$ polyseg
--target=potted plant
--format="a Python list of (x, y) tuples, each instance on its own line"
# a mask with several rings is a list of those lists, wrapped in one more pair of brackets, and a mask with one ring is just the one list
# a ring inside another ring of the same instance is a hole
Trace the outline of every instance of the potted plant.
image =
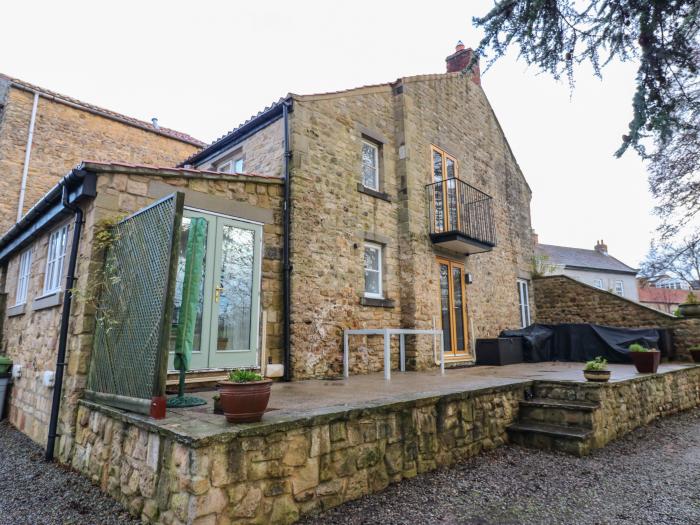
[(232, 423), (247, 423), (260, 421), (269, 401), (272, 381), (264, 378), (259, 374), (248, 370), (237, 370), (231, 372), (227, 381), (220, 381), (219, 386), (220, 403), (227, 420)]
[(685, 303), (680, 304), (678, 308), (680, 313), (683, 317), (700, 317), (700, 302), (697, 297), (693, 292), (689, 292)]
[(660, 352), (655, 349), (649, 349), (639, 344), (636, 343), (629, 346), (629, 355), (639, 373), (656, 373), (660, 360)]
[(689, 351), (690, 353), (692, 358), (695, 363), (700, 363), (700, 345), (690, 346)]
[(593, 360), (586, 362), (583, 372), (587, 381), (598, 382), (608, 382), (610, 378), (611, 372), (607, 368), (608, 361), (600, 355)]

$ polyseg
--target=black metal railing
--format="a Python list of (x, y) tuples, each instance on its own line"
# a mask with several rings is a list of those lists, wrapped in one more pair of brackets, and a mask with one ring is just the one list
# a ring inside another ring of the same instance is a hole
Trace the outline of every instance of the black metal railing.
[(492, 197), (457, 178), (451, 178), (425, 186), (427, 192), (431, 236), (438, 234), (456, 233), (475, 241), (491, 246), (496, 246), (496, 237), (492, 206)]

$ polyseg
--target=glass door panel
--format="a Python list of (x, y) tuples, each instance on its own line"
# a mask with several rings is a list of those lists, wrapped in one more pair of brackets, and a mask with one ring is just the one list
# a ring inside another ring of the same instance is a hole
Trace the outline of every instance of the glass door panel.
[(217, 243), (216, 276), (214, 283), (214, 298), (211, 334), (214, 351), (210, 352), (210, 366), (219, 367), (251, 367), (257, 365), (260, 267), (259, 269), (262, 226), (219, 217), (217, 223)]
[(439, 269), (440, 303), (441, 319), (444, 341), (444, 351), (448, 357), (464, 356), (469, 354), (466, 303), (464, 284), (464, 268), (462, 264), (444, 259), (438, 259)]

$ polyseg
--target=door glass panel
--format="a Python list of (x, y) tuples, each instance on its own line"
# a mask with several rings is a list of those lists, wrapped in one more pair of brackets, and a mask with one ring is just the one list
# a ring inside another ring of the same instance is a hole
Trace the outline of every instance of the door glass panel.
[(462, 289), (462, 272), (460, 268), (452, 266), (453, 295), (453, 302), (456, 338), (455, 341), (455, 350), (462, 353), (465, 349), (464, 330), (463, 304)]
[(440, 287), (441, 309), (441, 316), (443, 333), (444, 349), (445, 352), (451, 352), (452, 347), (451, 334), (450, 305), (450, 300), (449, 267), (444, 264), (440, 264)]
[(219, 281), (214, 295), (218, 300), (218, 327), (217, 350), (221, 351), (242, 350), (249, 350), (251, 342), (251, 313), (253, 294), (254, 251), (254, 231), (223, 224), (222, 256)]
[(433, 150), (433, 167), (434, 185), (433, 185), (435, 209), (435, 228), (436, 232), (441, 232), (445, 230), (444, 204), (443, 189), (443, 184), (441, 184), (443, 180), (443, 156), (438, 152)]
[[(170, 333), (170, 351), (174, 352), (180, 317), (183, 295), (183, 288), (185, 277), (185, 273), (186, 255), (190, 228), (192, 221), (191, 217), (183, 217), (180, 233), (177, 271), (174, 298), (174, 305), (172, 317), (172, 327)], [(192, 350), (194, 352), (202, 352), (202, 320), (204, 301), (204, 291), (205, 281), (204, 276), (206, 265), (206, 261), (202, 266), (202, 276), (196, 315), (195, 329)], [(206, 230), (205, 239), (209, 231), (209, 221), (203, 218), (199, 218), (206, 222)]]

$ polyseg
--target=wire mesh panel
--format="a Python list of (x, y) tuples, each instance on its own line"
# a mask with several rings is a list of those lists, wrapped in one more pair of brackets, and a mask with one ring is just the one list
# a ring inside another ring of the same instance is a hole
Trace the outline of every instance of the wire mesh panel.
[(115, 225), (112, 231), (113, 243), (107, 248), (100, 285), (101, 291), (97, 306), (95, 334), (86, 394), (87, 398), (107, 404), (149, 414), (152, 399), (164, 395), (168, 348), (168, 341), (177, 256), (177, 240), (182, 218), (183, 195), (178, 193), (162, 199)]

